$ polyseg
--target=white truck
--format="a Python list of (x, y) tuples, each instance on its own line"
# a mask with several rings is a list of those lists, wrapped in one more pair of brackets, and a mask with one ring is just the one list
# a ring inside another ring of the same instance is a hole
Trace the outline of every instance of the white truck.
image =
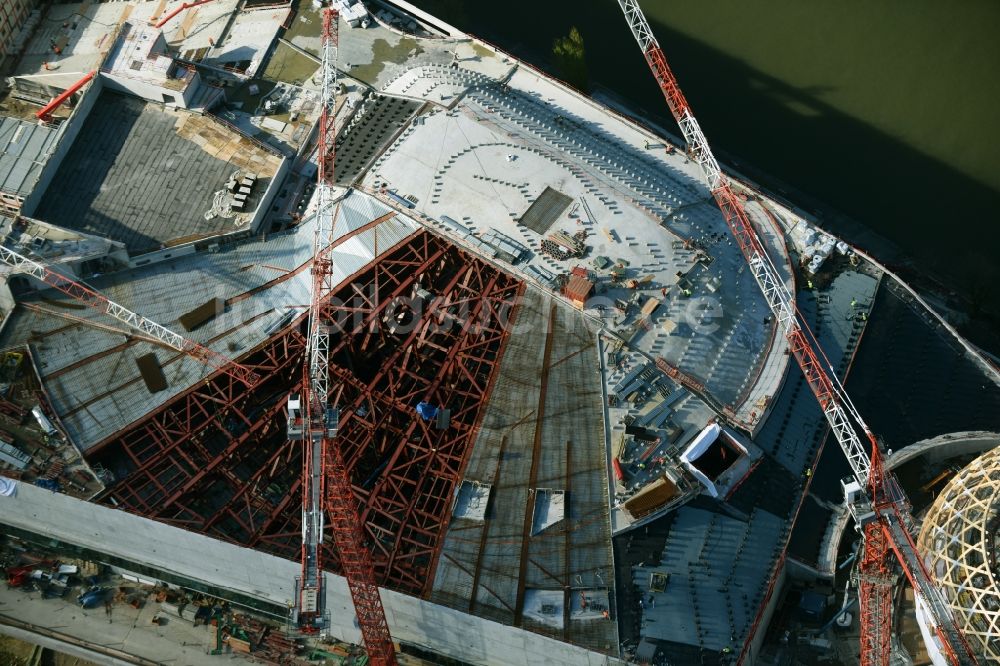
[(43, 412), (40, 406), (37, 405), (31, 409), (32, 413), (42, 430), (49, 436), (54, 436), (59, 433), (52, 423)]

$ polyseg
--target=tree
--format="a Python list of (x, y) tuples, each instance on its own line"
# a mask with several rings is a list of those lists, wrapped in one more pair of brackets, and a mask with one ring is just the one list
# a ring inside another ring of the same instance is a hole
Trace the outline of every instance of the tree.
[(583, 39), (578, 29), (574, 25), (567, 36), (556, 39), (553, 44), (553, 53), (560, 76), (569, 84), (582, 91), (586, 92), (588, 88), (588, 76)]

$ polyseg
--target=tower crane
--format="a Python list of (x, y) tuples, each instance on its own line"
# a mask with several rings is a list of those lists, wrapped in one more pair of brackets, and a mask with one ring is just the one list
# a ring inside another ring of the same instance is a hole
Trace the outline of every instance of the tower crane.
[[(651, 70), (686, 141), (689, 155), (701, 166), (712, 193), (806, 379), (851, 467), (854, 479), (844, 484), (849, 507), (863, 537), (863, 554), (860, 562), (861, 666), (883, 666), (889, 663), (892, 602), (892, 583), (889, 552), (894, 554), (916, 593), (917, 601), (929, 615), (942, 650), (951, 664), (976, 664), (975, 656), (920, 557), (913, 538), (914, 524), (907, 499), (893, 474), (884, 467), (881, 445), (853, 404), (812, 332), (796, 307), (794, 297), (780, 277), (741, 201), (720, 167), (696, 119), (675, 78), (637, 0), (617, 0)], [(740, 662), (747, 657), (745, 647)]]
[(18, 273), (26, 274), (111, 317), (171, 348), (184, 353), (202, 362), (216, 370), (223, 371), (244, 384), (249, 390), (259, 383), (260, 377), (248, 368), (236, 363), (224, 355), (188, 339), (159, 324), (116, 303), (97, 291), (61, 273), (55, 271), (8, 248), (0, 246), (0, 261), (14, 269)]
[(303, 442), (302, 575), (296, 582), (295, 622), (299, 630), (308, 633), (320, 631), (329, 624), (325, 609), (325, 586), (322, 562), (324, 511), (329, 518), (342, 569), (352, 595), (356, 615), (370, 662), (377, 666), (390, 666), (397, 663), (369, 552), (365, 546), (347, 470), (336, 438), (340, 414), (331, 400), (329, 370), (330, 333), (333, 327), (324, 314), (324, 306), (335, 287), (330, 253), (335, 217), (334, 186), (336, 93), (337, 83), (336, 68), (338, 12), (328, 8), (323, 12), (321, 70), (322, 86), (317, 155), (318, 169), (316, 226), (313, 251), (311, 297), (308, 316), (307, 345), (301, 394), (288, 397), (288, 440)]

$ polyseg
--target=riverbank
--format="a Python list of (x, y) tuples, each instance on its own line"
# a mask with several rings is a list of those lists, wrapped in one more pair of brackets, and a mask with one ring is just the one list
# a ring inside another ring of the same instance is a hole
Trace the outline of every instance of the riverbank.
[[(1000, 150), (1000, 126), (981, 119), (992, 117), (1000, 92), (976, 82), (994, 79), (1000, 71), (1000, 49), (981, 27), (1000, 20), (1000, 6), (974, 2), (960, 7), (876, 7), (860, 4), (803, 8), (792, 2), (703, 4), (643, 0), (644, 9), (717, 154), (763, 186), (818, 216), (827, 229), (871, 253), (925, 294), (933, 294), (935, 306), (969, 315), (959, 329), (977, 345), (995, 353), (1000, 352), (1000, 291), (991, 288), (1000, 277), (1000, 237), (992, 231), (1000, 201)], [(634, 113), (670, 129), (674, 126), (616, 2), (600, 3), (581, 13), (567, 0), (555, 0), (545, 5), (514, 0), (500, 13), (492, 6), (445, 0), (417, 0), (413, 3), (553, 73), (552, 41), (576, 25), (583, 36), (592, 90), (609, 89)], [(926, 34), (939, 35), (942, 24), (963, 40), (925, 40)], [(881, 25), (900, 27), (879, 33)]]

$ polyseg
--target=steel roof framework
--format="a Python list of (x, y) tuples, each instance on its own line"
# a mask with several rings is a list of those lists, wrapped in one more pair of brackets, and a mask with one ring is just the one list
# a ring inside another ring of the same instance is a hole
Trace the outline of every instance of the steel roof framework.
[[(328, 320), (342, 323), (342, 331), (332, 336), (330, 369), (342, 415), (338, 437), (380, 584), (421, 595), (429, 591), (456, 487), (469, 456), (509, 332), (522, 282), (426, 231), (402, 242), (338, 287), (332, 296)], [(252, 392), (229, 374), (218, 373), (93, 449), (87, 458), (115, 472), (119, 479), (99, 501), (167, 523), (297, 560), (301, 549), (301, 447), (285, 440), (284, 396), (300, 387), (305, 340), (302, 321), (297, 321), (240, 361), (264, 379)], [(443, 431), (415, 416), (414, 406), (422, 398), (450, 410), (450, 426)], [(389, 324), (409, 315), (417, 286), (433, 295), (403, 333)], [(324, 555), (331, 571), (339, 569), (339, 561), (327, 537)]]
[[(355, 474), (355, 491), (362, 499), (359, 508), (361, 523), (374, 544), (376, 569), (399, 579), (406, 589), (429, 592), (433, 579), (431, 573), (442, 541), (454, 494), (477, 431), (480, 414), (493, 383), (521, 282), (477, 259), (472, 260), (435, 236), (425, 233), (417, 241), (419, 249), (389, 262), (381, 262), (366, 280), (353, 283), (365, 296), (333, 308), (332, 320), (353, 319), (350, 329), (331, 349), (331, 372), (339, 383), (341, 416), (339, 435), (341, 450), (349, 466), (367, 471), (364, 477)], [(417, 283), (434, 295), (404, 332), (394, 333), (380, 321), (414, 316), (410, 294)], [(447, 430), (416, 417), (413, 407), (422, 400), (451, 411)]]

